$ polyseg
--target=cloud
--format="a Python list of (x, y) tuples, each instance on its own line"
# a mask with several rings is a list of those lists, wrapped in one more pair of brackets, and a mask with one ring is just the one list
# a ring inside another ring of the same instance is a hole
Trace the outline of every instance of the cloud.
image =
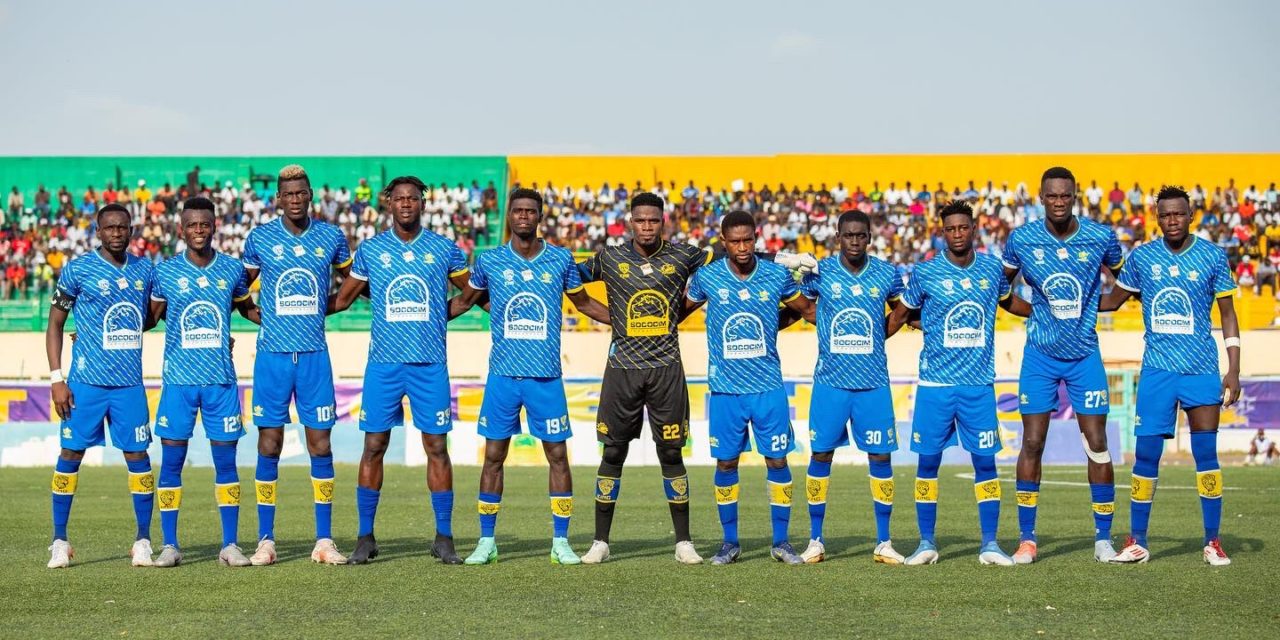
[(822, 47), (822, 42), (813, 35), (793, 30), (785, 32), (774, 38), (770, 46), (770, 56), (775, 59), (805, 57), (816, 55)]

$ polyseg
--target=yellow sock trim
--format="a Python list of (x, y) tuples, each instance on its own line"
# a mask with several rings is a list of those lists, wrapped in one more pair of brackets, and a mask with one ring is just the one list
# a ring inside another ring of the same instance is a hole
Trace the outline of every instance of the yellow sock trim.
[(239, 483), (215, 484), (215, 500), (219, 507), (226, 506), (238, 506), (241, 501), (241, 487)]
[(175, 511), (179, 509), (182, 501), (182, 486), (175, 487), (161, 487), (156, 493), (156, 501), (160, 511)]
[(78, 473), (63, 473), (55, 471), (52, 477), (51, 488), (53, 494), (58, 495), (74, 495), (78, 485)]
[(740, 485), (735, 484), (730, 486), (716, 486), (715, 491), (716, 503), (719, 505), (725, 505), (737, 503), (739, 498)]
[[(481, 501), (477, 501), (478, 513), (481, 515), (493, 515), (497, 514), (500, 508), (500, 503), (492, 503)], [(554, 504), (553, 509), (554, 511)]]
[(155, 492), (154, 475), (149, 471), (145, 472), (137, 473), (130, 472), (128, 475), (128, 485), (131, 493), (136, 494), (150, 494)]
[(871, 494), (874, 502), (889, 505), (893, 504), (895, 492), (895, 483), (893, 478), (878, 478), (870, 475), (870, 482)]
[(1148, 503), (1152, 501), (1155, 493), (1157, 480), (1154, 478), (1150, 478), (1134, 475), (1131, 480), (1131, 498), (1132, 502)]
[(829, 477), (821, 477), (807, 476), (806, 481), (806, 495), (808, 504), (813, 505), (824, 504), (827, 502), (827, 498), (829, 487)]
[(1100, 503), (1092, 503), (1092, 509), (1094, 513), (1101, 515), (1113, 515), (1115, 508), (1115, 502)]
[(552, 514), (556, 517), (562, 517), (566, 518), (571, 517), (573, 510), (573, 497), (552, 497), (550, 500)]
[(1000, 500), (1002, 496), (1000, 481), (994, 478), (989, 480), (974, 483), (975, 499), (979, 502)]
[(769, 488), (770, 504), (773, 506), (783, 506), (788, 507), (792, 505), (793, 487), (793, 482), (778, 483), (774, 482), (768, 482)]
[(255, 487), (257, 504), (275, 506), (277, 494), (276, 489), (277, 481), (267, 481), (255, 480)]
[(1196, 475), (1198, 492), (1201, 497), (1210, 498), (1221, 498), (1223, 490), (1223, 477), (1220, 469), (1208, 470), (1210, 471), (1198, 472)]
[(1015, 495), (1018, 507), (1037, 507), (1038, 503), (1038, 491), (1016, 491)]
[(332, 504), (335, 482), (333, 478), (321, 479), (313, 477), (311, 479), (313, 487), (314, 502), (318, 504)]
[(915, 502), (936, 503), (938, 499), (939, 492), (938, 481), (936, 478), (930, 479), (925, 479), (917, 478), (915, 484)]

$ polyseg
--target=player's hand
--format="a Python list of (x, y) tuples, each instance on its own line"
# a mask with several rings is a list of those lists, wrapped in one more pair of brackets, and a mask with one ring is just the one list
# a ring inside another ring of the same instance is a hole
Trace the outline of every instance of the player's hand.
[(234, 355), (234, 351), (235, 339), (233, 336), (229, 336), (229, 352)]
[(52, 399), (57, 415), (64, 420), (69, 419), (71, 415), (71, 411), (74, 406), (74, 397), (66, 382), (58, 382), (51, 385), (51, 391)]
[(794, 253), (786, 251), (775, 253), (774, 262), (781, 265), (794, 272), (798, 272), (804, 275), (813, 272), (817, 269), (817, 259), (810, 253)]
[(1223, 408), (1231, 407), (1238, 399), (1241, 393), (1241, 387), (1238, 373), (1229, 373), (1223, 378), (1222, 387), (1222, 403)]
[(69, 332), (67, 335), (74, 344), (78, 338), (78, 333), (76, 332)]

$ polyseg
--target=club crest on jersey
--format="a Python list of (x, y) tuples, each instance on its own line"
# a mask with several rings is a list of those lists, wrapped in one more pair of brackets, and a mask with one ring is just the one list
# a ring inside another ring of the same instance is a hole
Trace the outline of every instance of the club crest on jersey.
[(597, 432), (601, 434), (608, 434), (609, 429), (607, 424), (603, 422), (599, 422), (596, 428)]
[(392, 256), (387, 252), (380, 253), (379, 260), (384, 268), (389, 268), (392, 262)]
[(100, 293), (105, 296), (110, 294), (110, 283), (105, 279), (100, 279), (96, 282)]
[(505, 269), (502, 273), (503, 279), (505, 284), (509, 286), (514, 285), (515, 281), (515, 274), (513, 270), (509, 269)]
[(1040, 248), (1033, 249), (1033, 254), (1036, 264), (1044, 264), (1045, 255), (1045, 251)]
[(675, 265), (670, 263), (665, 263), (660, 266), (659, 270), (662, 275), (674, 275), (676, 271)]
[(985, 344), (986, 336), (985, 315), (981, 306), (971, 301), (963, 301), (950, 309), (944, 319), (944, 348), (982, 348)]
[(942, 282), (944, 288), (947, 293), (951, 293), (954, 292), (954, 281), (951, 279), (944, 279)]
[(1154, 280), (1161, 280), (1163, 270), (1161, 265), (1157, 264), (1153, 264), (1151, 267), (1151, 275)]
[(1186, 335), (1193, 334), (1195, 321), (1190, 298), (1183, 290), (1176, 287), (1167, 287), (1159, 291), (1151, 298), (1150, 318), (1151, 328), (1154, 333), (1165, 334)]
[(384, 295), (384, 319), (389, 322), (403, 322), (426, 321), (430, 319), (429, 306), (430, 298), (429, 291), (424, 281), (418, 276), (411, 274), (405, 274), (394, 278), (388, 286)]
[(505, 306), (503, 313), (503, 322), (504, 338), (518, 340), (546, 340), (548, 332), (548, 310), (544, 302), (535, 294), (528, 292), (521, 292), (511, 298)]
[(102, 346), (103, 350), (128, 350), (141, 349), (142, 333), (142, 314), (136, 306), (127, 302), (119, 302), (108, 308), (103, 321)]
[(275, 314), (282, 316), (314, 315), (320, 312), (319, 297), (319, 289), (315, 276), (308, 271), (302, 268), (295, 267), (287, 270), (280, 276), (275, 285)]
[(626, 279), (630, 277), (630, 264), (626, 263), (619, 263), (618, 268), (619, 274), (621, 278)]
[(836, 282), (831, 284), (832, 296), (833, 298), (838, 299), (842, 298), (843, 294), (843, 288), (840, 283)]
[(864, 310), (857, 308), (849, 308), (838, 312), (831, 321), (829, 329), (829, 351), (834, 354), (864, 355), (873, 353), (873, 324), (869, 314)]
[(730, 291), (724, 288), (720, 288), (717, 292), (719, 298), (722, 303), (728, 303), (730, 296)]
[(1082, 310), (1083, 290), (1079, 281), (1069, 273), (1055, 273), (1047, 278), (1042, 285), (1043, 293), (1047, 300), (1052, 314), (1056, 319), (1075, 319), (1080, 317)]
[(273, 255), (276, 260), (282, 260), (284, 257), (284, 248), (282, 244), (277, 244), (272, 247)]
[(755, 315), (745, 312), (739, 312), (732, 315), (726, 320), (722, 333), (722, 347), (723, 357), (728, 360), (757, 358), (766, 355), (766, 348), (764, 326), (761, 320)]
[(651, 289), (645, 289), (634, 293), (628, 301), (626, 309), (626, 336), (656, 336), (665, 335), (670, 332), (670, 307), (666, 297), (659, 292)]
[(181, 348), (186, 349), (205, 349), (218, 348), (222, 347), (223, 323), (222, 314), (216, 305), (208, 301), (201, 300), (188, 305), (183, 311), (179, 320), (181, 340)]
[(180, 277), (177, 281), (178, 286), (181, 292), (186, 292), (189, 290), (189, 286), (190, 282), (188, 277)]

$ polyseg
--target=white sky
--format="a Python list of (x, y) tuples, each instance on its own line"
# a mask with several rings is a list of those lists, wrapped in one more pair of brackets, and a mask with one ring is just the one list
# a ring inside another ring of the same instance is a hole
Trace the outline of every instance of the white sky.
[(651, 2), (377, 1), (364, 2), (244, 0), (193, 2), (0, 1), (0, 153), (9, 155), (92, 154), (671, 154), (1280, 151), (1275, 114), (1280, 101), (1280, 3), (1268, 0), (1158, 1), (1070, 0), (811, 2), (656, 0)]

